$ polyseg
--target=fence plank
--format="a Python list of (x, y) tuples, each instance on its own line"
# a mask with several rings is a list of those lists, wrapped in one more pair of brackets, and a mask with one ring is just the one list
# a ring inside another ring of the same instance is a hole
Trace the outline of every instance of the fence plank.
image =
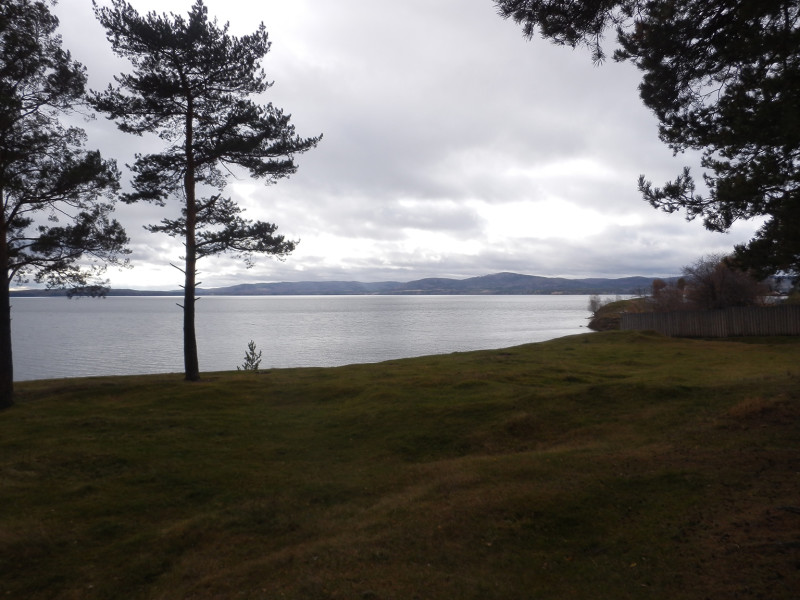
[(740, 307), (717, 310), (699, 311), (683, 311), (640, 313), (622, 313), (621, 318), (621, 330), (653, 330), (668, 336), (681, 337), (720, 337), (800, 335), (800, 305), (779, 305), (768, 307)]

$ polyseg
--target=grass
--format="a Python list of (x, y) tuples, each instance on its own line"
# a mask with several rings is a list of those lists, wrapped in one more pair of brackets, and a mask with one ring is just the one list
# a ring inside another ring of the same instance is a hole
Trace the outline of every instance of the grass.
[(79, 379), (18, 383), (18, 404), (0, 415), (0, 597), (32, 599), (459, 599), (796, 598), (800, 583), (800, 339), (729, 341), (676, 340), (637, 332), (605, 332), (512, 348), (334, 368), (205, 374), (203, 382), (187, 385), (178, 375)]
[(633, 298), (613, 301), (602, 305), (595, 311), (588, 325), (589, 328), (595, 331), (603, 331), (620, 330), (621, 316), (623, 312), (648, 312), (652, 310), (652, 306), (648, 306), (648, 299), (645, 297), (637, 297)]

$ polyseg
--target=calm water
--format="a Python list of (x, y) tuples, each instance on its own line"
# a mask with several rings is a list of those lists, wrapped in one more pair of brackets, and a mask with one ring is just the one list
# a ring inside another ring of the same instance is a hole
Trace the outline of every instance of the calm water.
[[(255, 297), (204, 297), (198, 302), (197, 333), (201, 371), (233, 370), (243, 362), (248, 342), (252, 339), (263, 353), (261, 369), (302, 366), (335, 366), (451, 352), (508, 347), (587, 331), (588, 296), (332, 296), (278, 297), (261, 296)], [(174, 297), (110, 297), (105, 299), (13, 298), (12, 321), (15, 380), (101, 375), (182, 372), (182, 315)]]

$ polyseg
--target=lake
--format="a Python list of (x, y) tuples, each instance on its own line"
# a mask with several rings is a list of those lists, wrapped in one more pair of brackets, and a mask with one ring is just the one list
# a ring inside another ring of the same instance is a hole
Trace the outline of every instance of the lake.
[[(202, 297), (197, 304), (197, 334), (201, 372), (231, 370), (242, 364), (250, 339), (263, 352), (261, 369), (316, 366), (325, 367), (472, 350), (503, 348), (587, 331), (589, 296), (292, 296)], [(104, 299), (12, 298), (12, 328), (15, 380), (107, 375), (183, 372), (182, 337), (182, 314), (175, 297), (109, 297)]]

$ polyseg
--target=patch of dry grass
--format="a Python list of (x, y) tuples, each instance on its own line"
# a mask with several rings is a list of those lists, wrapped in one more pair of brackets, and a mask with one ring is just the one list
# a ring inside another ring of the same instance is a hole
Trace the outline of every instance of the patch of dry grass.
[(337, 368), (208, 374), (200, 384), (187, 384), (174, 375), (22, 383), (17, 406), (0, 414), (0, 596), (36, 599), (399, 598), (670, 598), (795, 598), (798, 586), (800, 417), (797, 387), (800, 342), (789, 340), (743, 343), (678, 340), (631, 332), (609, 332), (505, 349)]

